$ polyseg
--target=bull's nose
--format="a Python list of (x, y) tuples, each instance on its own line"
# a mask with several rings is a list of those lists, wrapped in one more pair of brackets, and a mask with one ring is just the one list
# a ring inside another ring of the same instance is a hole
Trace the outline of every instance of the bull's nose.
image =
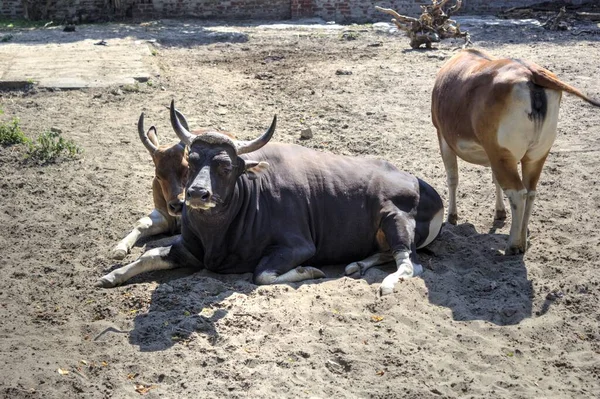
[(183, 206), (183, 201), (179, 199), (175, 199), (177, 200), (173, 200), (168, 203), (169, 212), (173, 215), (177, 215), (181, 213)]
[(188, 189), (186, 193), (186, 196), (188, 200), (193, 199), (199, 199), (204, 202), (208, 202), (209, 201), (211, 197), (211, 193), (207, 189), (201, 188), (199, 189)]

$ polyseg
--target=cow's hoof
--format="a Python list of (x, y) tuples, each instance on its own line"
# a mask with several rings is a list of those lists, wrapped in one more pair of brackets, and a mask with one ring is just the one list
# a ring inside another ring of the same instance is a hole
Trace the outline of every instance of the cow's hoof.
[(525, 249), (523, 247), (514, 245), (510, 245), (506, 247), (505, 252), (505, 256), (511, 256), (515, 255), (524, 254), (525, 253)]
[(450, 224), (455, 225), (457, 224), (458, 218), (457, 214), (448, 214), (447, 222)]
[(102, 288), (112, 288), (116, 286), (113, 281), (105, 276), (101, 278), (94, 284), (95, 287)]
[(507, 216), (506, 211), (507, 210), (496, 210), (494, 220), (496, 221), (500, 221), (505, 220)]
[(120, 260), (124, 259), (127, 255), (128, 253), (127, 249), (125, 249), (121, 247), (116, 247), (112, 250), (111, 254), (111, 258), (115, 260)]

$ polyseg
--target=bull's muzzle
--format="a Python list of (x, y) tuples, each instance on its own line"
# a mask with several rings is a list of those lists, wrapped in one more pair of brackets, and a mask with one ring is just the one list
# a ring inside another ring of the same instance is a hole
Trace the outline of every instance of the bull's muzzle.
[(191, 187), (186, 190), (186, 205), (192, 208), (207, 209), (214, 207), (216, 204), (212, 200), (212, 193), (208, 189), (204, 188), (195, 188)]

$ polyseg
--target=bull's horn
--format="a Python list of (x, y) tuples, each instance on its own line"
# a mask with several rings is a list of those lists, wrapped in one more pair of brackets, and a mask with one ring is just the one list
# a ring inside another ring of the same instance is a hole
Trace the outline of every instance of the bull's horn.
[[(192, 140), (195, 137), (182, 125), (175, 109), (174, 100), (172, 100), (170, 107), (170, 118), (172, 126), (180, 140), (186, 145), (190, 145)], [(187, 126), (187, 122), (186, 123)]]
[(271, 124), (267, 131), (260, 137), (254, 140), (250, 141), (236, 141), (236, 148), (238, 155), (255, 151), (259, 149), (269, 142), (274, 133), (276, 125), (277, 120), (277, 116), (275, 115)]
[[(175, 109), (175, 111), (182, 125), (185, 129), (189, 131), (189, 125), (186, 118), (179, 110)], [(168, 109), (170, 109), (169, 105), (165, 107)]]
[(144, 130), (144, 113), (142, 112), (139, 119), (138, 124), (138, 132), (140, 139), (144, 145), (150, 153), (154, 153), (157, 149), (157, 148), (148, 137), (145, 131)]
[(185, 129), (189, 131), (189, 125), (186, 118), (179, 110), (175, 109), (176, 114), (181, 124)]

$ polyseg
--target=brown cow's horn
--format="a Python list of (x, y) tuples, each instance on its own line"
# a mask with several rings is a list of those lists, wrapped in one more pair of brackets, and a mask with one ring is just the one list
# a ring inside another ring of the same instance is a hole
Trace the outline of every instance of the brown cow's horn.
[(182, 124), (179, 119), (177, 115), (177, 111), (175, 109), (174, 100), (172, 100), (170, 108), (170, 117), (172, 126), (180, 140), (187, 145), (190, 145), (194, 137)]
[(277, 119), (276, 114), (268, 130), (260, 137), (254, 140), (250, 141), (236, 141), (236, 148), (238, 155), (255, 151), (261, 148), (269, 142), (274, 133), (276, 125)]
[(140, 139), (145, 147), (146, 147), (151, 154), (155, 152), (157, 148), (151, 141), (148, 137), (144, 130), (144, 113), (142, 112), (139, 119), (138, 124), (138, 132)]

